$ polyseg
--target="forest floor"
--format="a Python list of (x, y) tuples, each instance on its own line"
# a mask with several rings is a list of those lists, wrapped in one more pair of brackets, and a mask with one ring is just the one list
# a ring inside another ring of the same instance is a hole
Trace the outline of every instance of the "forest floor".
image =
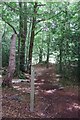
[(30, 112), (30, 80), (22, 82), (13, 83), (13, 85), (14, 89), (12, 89), (4, 88), (2, 91), (2, 117), (11, 118), (79, 118), (80, 108), (79, 95), (78, 90), (79, 92), (78, 86), (60, 86), (59, 80), (59, 76), (60, 75), (56, 74), (55, 67), (53, 66), (48, 67), (50, 68), (46, 68), (45, 66), (39, 65), (35, 65), (37, 66), (34, 66), (36, 72), (35, 85), (35, 101), (34, 112)]

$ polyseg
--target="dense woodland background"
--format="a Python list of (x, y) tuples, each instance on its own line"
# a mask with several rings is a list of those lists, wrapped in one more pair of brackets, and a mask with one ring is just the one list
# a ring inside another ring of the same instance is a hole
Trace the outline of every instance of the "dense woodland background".
[[(0, 46), (0, 84), (2, 79), (2, 97), (0, 97), (0, 104), (2, 100), (2, 109), (1, 113), (3, 118), (42, 118), (80, 118), (80, 96), (79, 92), (80, 74), (80, 1), (78, 2), (4, 2), (0, 3), (0, 37), (2, 40)], [(31, 68), (34, 67), (34, 81), (31, 78), (33, 78)], [(34, 109), (32, 110), (30, 109), (31, 104)], [(34, 84), (30, 84), (34, 82)]]
[[(2, 66), (4, 69), (8, 67), (9, 62), (10, 50), (11, 37), (14, 33), (17, 35), (16, 40), (16, 51), (15, 58), (11, 58), (14, 59), (16, 58), (16, 69), (14, 76), (18, 76), (20, 78), (25, 78), (23, 72), (27, 72), (31, 73), (31, 65), (33, 64), (42, 63), (40, 64), (45, 64), (48, 69), (49, 62), (56, 64), (56, 72), (58, 72), (63, 77), (69, 81), (67, 82), (78, 83), (78, 79), (80, 82), (80, 1), (78, 2), (73, 3), (67, 2), (48, 2), (44, 3), (36, 2), (16, 2), (6, 2), (0, 3), (0, 15), (1, 13), (0, 25), (2, 36)], [(15, 48), (13, 48), (13, 51), (15, 51)], [(6, 72), (2, 73), (5, 74), (5, 73)]]

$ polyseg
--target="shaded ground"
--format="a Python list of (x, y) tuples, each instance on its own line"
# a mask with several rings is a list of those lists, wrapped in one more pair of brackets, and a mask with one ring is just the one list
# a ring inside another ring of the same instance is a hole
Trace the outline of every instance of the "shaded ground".
[(79, 118), (80, 108), (79, 96), (78, 91), (79, 91), (77, 86), (72, 87), (66, 86), (67, 87), (62, 87), (59, 83), (59, 75), (56, 75), (55, 71), (54, 66), (50, 66), (47, 70), (45, 66), (36, 65), (38, 66), (35, 66), (36, 75), (35, 84), (35, 106), (34, 111), (32, 114), (30, 111), (30, 84), (29, 80), (22, 82), (17, 83), (13, 83), (14, 89), (3, 89), (2, 94), (3, 94), (2, 107), (2, 115), (3, 117), (12, 118), (12, 117), (17, 118), (53, 118)]

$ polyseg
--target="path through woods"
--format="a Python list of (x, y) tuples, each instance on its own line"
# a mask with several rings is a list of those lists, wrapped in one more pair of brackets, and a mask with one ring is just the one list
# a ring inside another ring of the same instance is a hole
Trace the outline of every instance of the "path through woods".
[(10, 89), (6, 90), (6, 89), (7, 88), (3, 89), (3, 94), (2, 109), (3, 107), (2, 113), (3, 117), (12, 118), (12, 117), (23, 118), (29, 117), (30, 118), (77, 118), (79, 117), (80, 107), (79, 96), (78, 91), (78, 87), (71, 87), (67, 86), (65, 87), (61, 87), (58, 81), (59, 81), (58, 75), (56, 74), (55, 67), (53, 66), (51, 66), (47, 69), (45, 66), (39, 65), (34, 66), (34, 67), (36, 71), (35, 86), (35, 108), (33, 113), (30, 112), (30, 83), (28, 78), (27, 81), (17, 83), (13, 83), (13, 85), (15, 89)]

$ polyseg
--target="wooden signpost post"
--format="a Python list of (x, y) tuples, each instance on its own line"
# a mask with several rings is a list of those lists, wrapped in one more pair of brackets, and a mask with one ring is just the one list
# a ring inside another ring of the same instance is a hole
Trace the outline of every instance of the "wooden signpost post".
[(31, 86), (30, 99), (30, 111), (33, 112), (34, 110), (34, 69), (35, 68), (31, 67)]

